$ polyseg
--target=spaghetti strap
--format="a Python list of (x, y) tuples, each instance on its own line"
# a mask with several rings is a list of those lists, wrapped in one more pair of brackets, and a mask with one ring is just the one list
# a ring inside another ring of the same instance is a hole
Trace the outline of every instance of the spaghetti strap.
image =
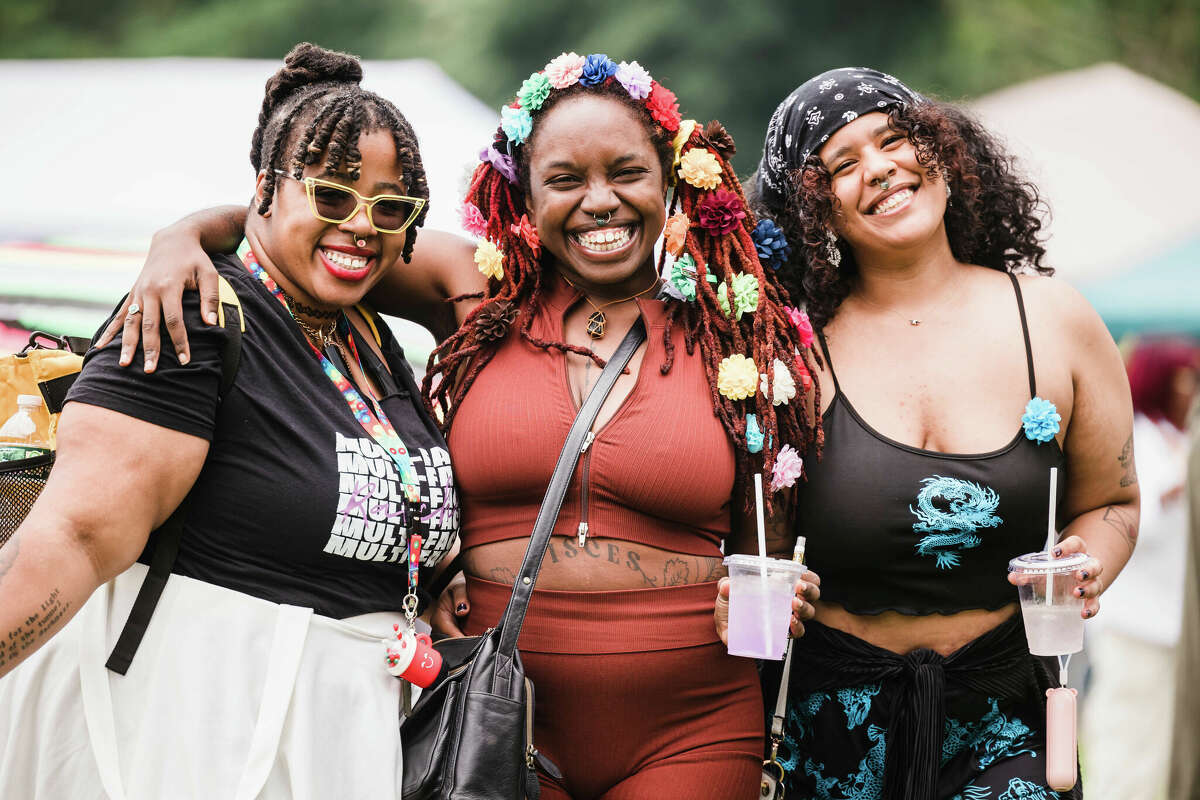
[(826, 341), (822, 330), (817, 330), (817, 335), (827, 367), (834, 382), (835, 393), (840, 394), (840, 387), (829, 353)]
[(1020, 317), (1025, 349), (1031, 398), (1037, 396), (1035, 374), (1031, 345), (1022, 293), (1016, 275), (1010, 272), (1008, 274), (1013, 285)]

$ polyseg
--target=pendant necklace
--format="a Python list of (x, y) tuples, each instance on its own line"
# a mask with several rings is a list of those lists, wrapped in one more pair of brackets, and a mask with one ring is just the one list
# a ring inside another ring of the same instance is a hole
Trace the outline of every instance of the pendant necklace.
[[(588, 316), (586, 324), (586, 331), (593, 340), (599, 340), (605, 335), (607, 322), (607, 318), (603, 311), (605, 307), (635, 299), (649, 292), (657, 286), (660, 279), (656, 276), (653, 282), (644, 289), (630, 296), (605, 302), (597, 305), (586, 292), (581, 292), (584, 298), (593, 308), (593, 312)], [(573, 288), (578, 289), (570, 280), (563, 276), (564, 280)]]

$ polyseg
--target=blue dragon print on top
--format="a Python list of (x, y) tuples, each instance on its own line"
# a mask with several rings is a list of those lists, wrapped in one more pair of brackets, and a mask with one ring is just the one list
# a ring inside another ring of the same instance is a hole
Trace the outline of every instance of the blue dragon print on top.
[[(873, 724), (868, 727), (868, 738), (874, 744), (860, 762), (858, 772), (840, 781), (836, 778), (826, 778), (821, 775), (825, 766), (808, 758), (805, 763), (805, 772), (815, 780), (816, 800), (878, 800), (882, 793), (882, 783), (886, 753), (885, 729)], [(838, 795), (831, 794), (836, 788)]]
[(974, 532), (981, 528), (995, 528), (1004, 521), (994, 514), (999, 504), (999, 497), (993, 489), (968, 481), (935, 475), (921, 480), (922, 488), (918, 495), (916, 509), (910, 504), (910, 511), (920, 520), (913, 525), (913, 532), (927, 534), (914, 546), (918, 555), (935, 557), (938, 569), (950, 569), (960, 564), (960, 554), (956, 551), (978, 547), (983, 540)]
[(857, 687), (838, 690), (837, 695), (844, 709), (847, 720), (847, 728), (851, 730), (861, 725), (865, 720), (872, 704), (872, 698), (879, 694), (881, 687), (878, 683)]

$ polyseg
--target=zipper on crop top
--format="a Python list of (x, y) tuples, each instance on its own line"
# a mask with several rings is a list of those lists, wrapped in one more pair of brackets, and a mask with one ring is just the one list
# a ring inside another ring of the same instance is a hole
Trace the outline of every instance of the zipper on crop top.
[(577, 536), (577, 541), (580, 548), (584, 547), (589, 530), (588, 521), (588, 507), (590, 475), (590, 447), (595, 439), (595, 433), (589, 430), (581, 447), (582, 462), (580, 477), (580, 497), (581, 513)]

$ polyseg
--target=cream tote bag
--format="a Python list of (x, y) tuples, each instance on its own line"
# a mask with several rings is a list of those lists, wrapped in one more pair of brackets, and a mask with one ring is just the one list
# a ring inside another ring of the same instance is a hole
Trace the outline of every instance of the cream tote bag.
[(391, 637), (393, 623), (404, 622), (401, 613), (379, 613), (339, 621), (314, 614), (311, 609), (276, 604), (179, 575), (171, 575), (130, 669), (123, 677), (103, 667), (147, 571), (139, 563), (98, 590), (70, 623), (39, 651), (0, 682), (0, 797), (27, 800), (310, 800), (400, 797), (402, 763), (399, 733), (400, 681), (386, 673), (382, 639)]

